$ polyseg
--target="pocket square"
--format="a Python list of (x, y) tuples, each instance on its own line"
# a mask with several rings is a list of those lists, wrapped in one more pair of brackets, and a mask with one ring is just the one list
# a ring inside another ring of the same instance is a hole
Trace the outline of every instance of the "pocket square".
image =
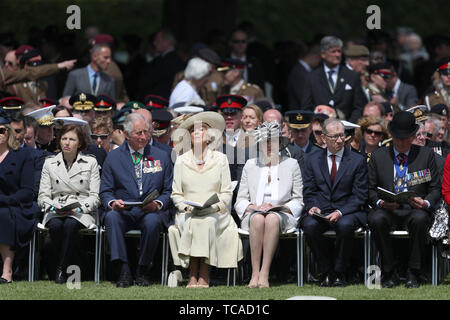
[(345, 90), (352, 90), (352, 87), (348, 84), (345, 85)]

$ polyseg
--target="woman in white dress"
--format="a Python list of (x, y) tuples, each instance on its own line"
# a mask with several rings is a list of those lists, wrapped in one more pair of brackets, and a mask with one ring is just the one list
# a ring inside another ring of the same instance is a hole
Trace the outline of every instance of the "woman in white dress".
[[(260, 150), (259, 157), (248, 160), (244, 166), (238, 194), (235, 205), (235, 210), (241, 220), (241, 228), (249, 232), (252, 268), (252, 276), (248, 287), (252, 288), (259, 287), (269, 287), (269, 272), (274, 253), (278, 244), (279, 234), (296, 227), (303, 207), (302, 185), (302, 179), (298, 162), (294, 159), (279, 155), (280, 151), (286, 147), (289, 140), (281, 135), (281, 126), (276, 122), (264, 122), (255, 132), (255, 138)], [(261, 266), (261, 255), (263, 258)]]
[[(188, 288), (204, 288), (209, 286), (209, 265), (221, 268), (237, 268), (237, 263), (243, 256), (241, 242), (239, 238), (237, 226), (230, 213), (232, 194), (232, 188), (228, 161), (226, 155), (215, 150), (213, 145), (219, 145), (221, 135), (225, 127), (224, 117), (215, 112), (201, 112), (184, 121), (177, 130), (186, 130), (186, 136), (190, 136), (192, 148), (177, 158), (174, 168), (172, 199), (178, 210), (175, 220), (175, 224), (169, 228), (169, 241), (174, 264), (185, 268), (189, 267), (189, 277)], [(192, 205), (186, 203), (186, 200), (202, 204), (217, 193), (219, 201), (203, 209), (196, 208)]]

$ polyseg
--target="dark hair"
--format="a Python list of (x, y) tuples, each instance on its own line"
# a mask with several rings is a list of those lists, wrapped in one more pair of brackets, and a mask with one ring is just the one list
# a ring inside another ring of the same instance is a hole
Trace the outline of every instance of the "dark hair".
[(35, 118), (34, 118), (30, 116), (24, 116), (24, 126), (25, 130), (29, 127), (33, 127), (34, 133), (36, 134), (38, 128), (38, 124)]
[(58, 134), (57, 140), (57, 144), (62, 150), (61, 145), (61, 140), (62, 136), (68, 132), (73, 131), (75, 132), (79, 140), (79, 146), (78, 151), (82, 150), (86, 150), (88, 145), (87, 146), (86, 138), (84, 132), (81, 127), (82, 126), (76, 125), (64, 125), (60, 130)]
[(62, 105), (59, 105), (57, 106), (53, 109), (52, 108), (52, 113), (54, 117), (55, 117), (58, 112), (64, 110), (66, 110), (70, 115), (71, 118), (73, 115), (71, 110), (66, 107)]

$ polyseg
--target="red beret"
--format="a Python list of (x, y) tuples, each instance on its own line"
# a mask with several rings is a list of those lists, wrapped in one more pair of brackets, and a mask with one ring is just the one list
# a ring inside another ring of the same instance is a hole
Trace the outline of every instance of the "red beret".
[(105, 43), (106, 44), (110, 44), (114, 43), (114, 39), (111, 35), (107, 34), (100, 34), (96, 36), (92, 39), (92, 45), (101, 44)]
[(15, 54), (17, 56), (21, 56), (28, 52), (29, 51), (34, 50), (34, 47), (33, 47), (29, 45), (21, 45), (16, 49)]

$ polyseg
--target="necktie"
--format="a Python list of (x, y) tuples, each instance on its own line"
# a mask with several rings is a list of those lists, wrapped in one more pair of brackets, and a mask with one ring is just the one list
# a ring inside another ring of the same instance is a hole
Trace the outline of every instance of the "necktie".
[(337, 167), (335, 159), (336, 156), (334, 155), (329, 156), (331, 157), (332, 161), (332, 166), (330, 176), (332, 184), (334, 184), (334, 180), (337, 172)]
[(93, 85), (92, 90), (95, 95), (96, 93), (97, 81), (98, 73), (99, 72), (95, 72), (93, 78)]
[(334, 74), (334, 70), (329, 70), (328, 73), (329, 81), (332, 88), (334, 89), (335, 84), (334, 83), (332, 76)]
[(399, 163), (399, 165), (403, 165), (406, 161), (407, 157), (406, 154), (402, 153), (400, 153), (397, 155), (397, 159)]
[(139, 191), (141, 191), (142, 187), (142, 173), (141, 175), (142, 169), (142, 155), (138, 152), (137, 151), (133, 153), (132, 157), (135, 168), (135, 170)]

